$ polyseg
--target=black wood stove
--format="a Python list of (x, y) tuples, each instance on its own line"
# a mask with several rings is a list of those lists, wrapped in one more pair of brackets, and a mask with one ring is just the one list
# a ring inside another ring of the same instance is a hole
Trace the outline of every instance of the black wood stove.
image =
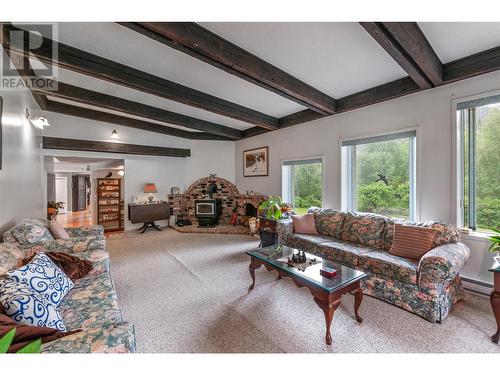
[(213, 227), (217, 225), (219, 218), (222, 213), (222, 199), (203, 199), (201, 200), (195, 200), (195, 216), (198, 220), (199, 226), (206, 227)]

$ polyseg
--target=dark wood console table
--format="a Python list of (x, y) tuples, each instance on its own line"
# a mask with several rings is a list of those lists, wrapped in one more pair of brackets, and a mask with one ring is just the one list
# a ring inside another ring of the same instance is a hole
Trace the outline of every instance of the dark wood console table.
[(131, 203), (128, 205), (128, 209), (129, 219), (133, 224), (139, 223), (143, 223), (143, 226), (139, 229), (140, 233), (144, 233), (149, 227), (151, 227), (159, 231), (162, 231), (156, 223), (155, 225), (155, 221), (162, 220), (168, 220), (170, 216), (170, 211), (168, 202), (158, 202), (156, 203), (149, 203), (145, 204)]
[(497, 326), (497, 332), (490, 338), (494, 343), (498, 343), (500, 335), (500, 262), (495, 262), (490, 270), (490, 271), (494, 273), (494, 289), (490, 296), (490, 300), (494, 315), (495, 315)]

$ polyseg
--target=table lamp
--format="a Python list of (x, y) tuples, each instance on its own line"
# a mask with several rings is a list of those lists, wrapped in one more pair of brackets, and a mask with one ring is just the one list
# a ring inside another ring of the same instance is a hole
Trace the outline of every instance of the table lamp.
[(144, 193), (149, 194), (148, 199), (149, 199), (149, 203), (152, 203), (154, 196), (155, 193), (157, 193), (157, 191), (156, 187), (154, 183), (146, 183), (144, 187)]

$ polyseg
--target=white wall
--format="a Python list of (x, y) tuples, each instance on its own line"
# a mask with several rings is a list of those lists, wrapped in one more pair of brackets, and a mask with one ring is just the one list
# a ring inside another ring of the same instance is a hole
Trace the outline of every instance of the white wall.
[(191, 157), (187, 158), (186, 173), (186, 187), (200, 178), (207, 177), (209, 173), (215, 173), (219, 177), (226, 179), (234, 184), (235, 180), (235, 159), (234, 161), (235, 146), (235, 142), (219, 141), (203, 141), (195, 140), (191, 142)]
[[(496, 72), (430, 90), (297, 126), (269, 133), (237, 142), (235, 151), (236, 167), (236, 182), (240, 191), (251, 189), (270, 194), (281, 194), (281, 160), (323, 155), (325, 184), (324, 207), (341, 208), (340, 141), (345, 138), (363, 136), (411, 127), (418, 127), (420, 139), (417, 151), (420, 167), (418, 173), (418, 197), (420, 204), (418, 215), (421, 220), (438, 220), (453, 221), (452, 212), (452, 117), (451, 100), (500, 89), (500, 72)], [(465, 277), (485, 282), (492, 283), (492, 275), (487, 270), (492, 258), (485, 250), (488, 243), (483, 239), (475, 240), (463, 239), (471, 248), (471, 258), (461, 274)], [(263, 146), (269, 146), (270, 173), (269, 177), (243, 177), (242, 166), (242, 151)]]
[[(41, 173), (42, 168), (40, 142), (40, 131), (31, 124), (25, 117), (25, 111), (27, 107), (33, 110), (39, 109), (38, 105), (32, 98), (28, 91), (18, 91), (0, 90), (0, 95), (3, 99), (3, 111), (1, 120), (3, 132), (2, 147), (3, 158), (0, 173), (0, 234), (11, 227), (24, 218), (32, 216), (46, 216), (46, 210), (42, 204)], [(5, 53), (2, 49), (0, 53)]]

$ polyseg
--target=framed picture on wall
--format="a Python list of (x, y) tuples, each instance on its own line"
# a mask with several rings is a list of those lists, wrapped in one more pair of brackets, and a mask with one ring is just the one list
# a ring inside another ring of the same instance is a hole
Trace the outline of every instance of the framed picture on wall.
[(248, 150), (243, 151), (243, 177), (265, 176), (269, 176), (269, 146)]

